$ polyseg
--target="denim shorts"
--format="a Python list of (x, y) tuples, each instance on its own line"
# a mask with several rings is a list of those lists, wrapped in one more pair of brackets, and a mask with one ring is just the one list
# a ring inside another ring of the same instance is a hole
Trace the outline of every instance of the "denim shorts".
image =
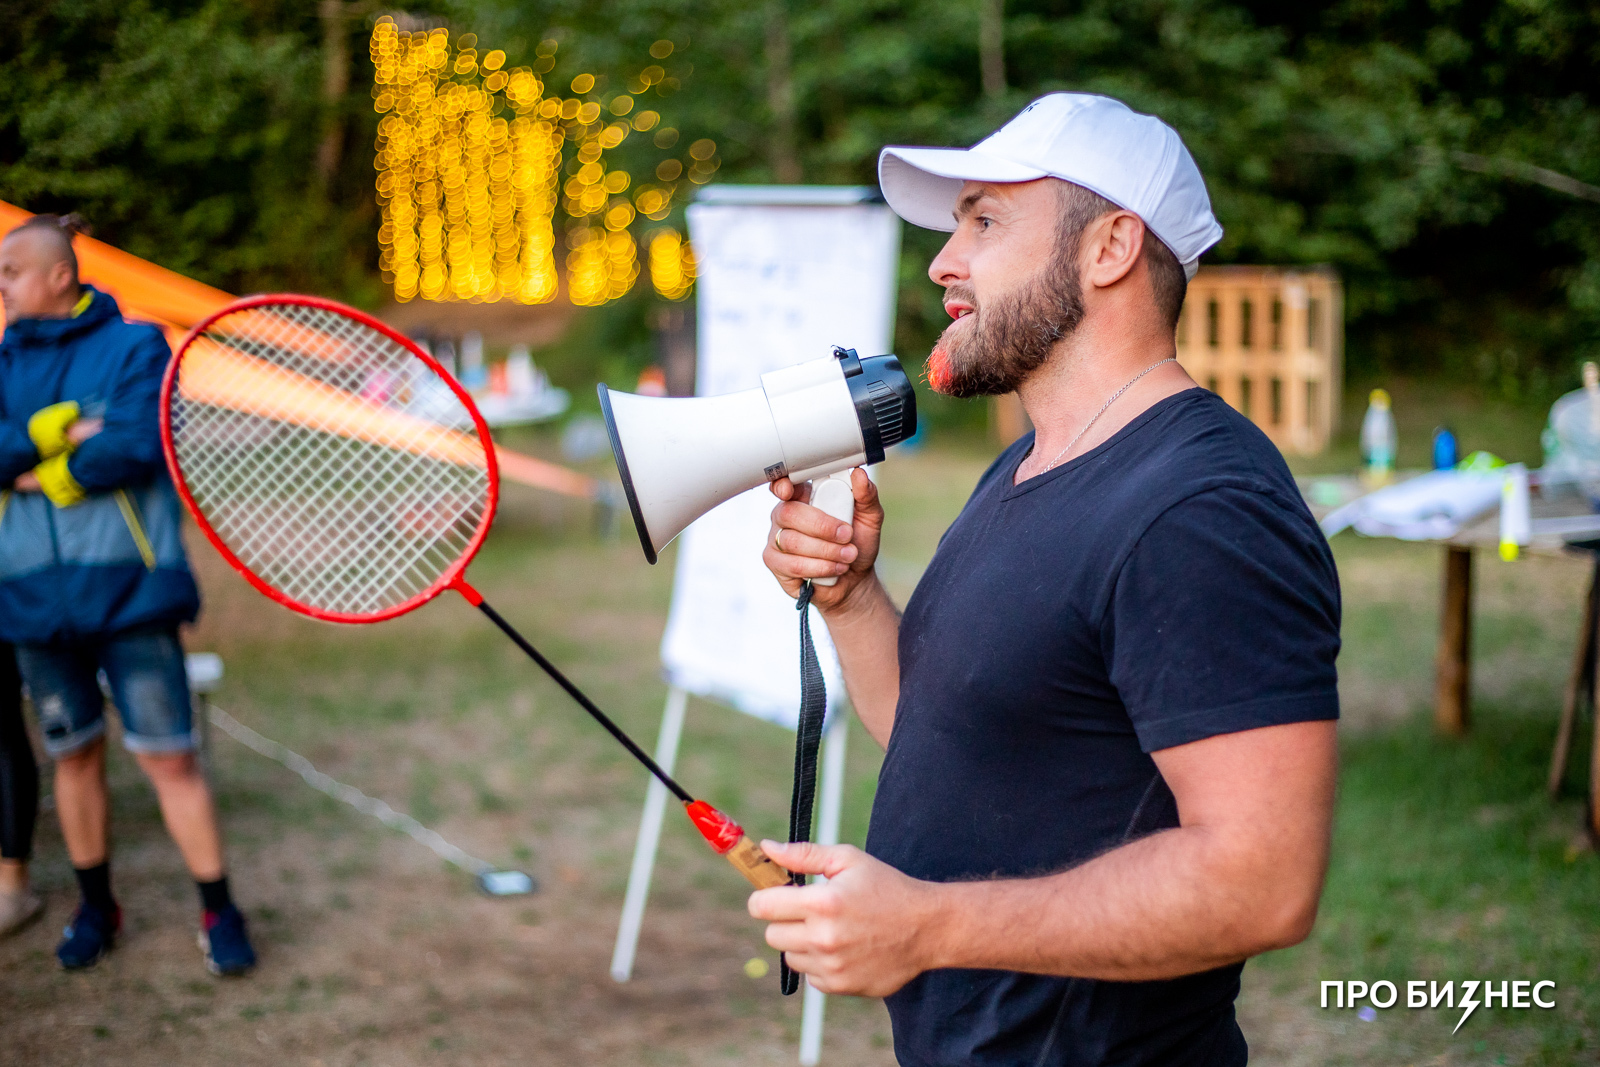
[(192, 752), (198, 748), (183, 652), (175, 627), (136, 628), (101, 637), (42, 645), (17, 645), (17, 662), (38, 716), (47, 753), (57, 759), (74, 753), (105, 734), (105, 699), (98, 678), (103, 673), (123, 726), (125, 747), (131, 752), (157, 754)]

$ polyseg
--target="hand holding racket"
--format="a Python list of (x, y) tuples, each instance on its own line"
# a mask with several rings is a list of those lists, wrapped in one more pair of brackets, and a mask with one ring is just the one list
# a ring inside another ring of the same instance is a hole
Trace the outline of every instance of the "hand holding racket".
[(256, 589), (286, 607), (323, 621), (375, 623), (413, 610), (452, 589), (487, 616), (676, 796), (709, 844), (759, 889), (788, 883), (790, 874), (767, 858), (736, 822), (702, 800), (698, 802), (468, 584), (464, 572), (488, 533), (498, 501), (498, 468), (487, 425), (464, 389), (417, 345), (369, 315), (331, 301), (293, 294), (240, 299), (201, 322), (187, 335), (167, 369), (161, 391), (161, 429), (166, 457), (179, 493), (210, 542)]

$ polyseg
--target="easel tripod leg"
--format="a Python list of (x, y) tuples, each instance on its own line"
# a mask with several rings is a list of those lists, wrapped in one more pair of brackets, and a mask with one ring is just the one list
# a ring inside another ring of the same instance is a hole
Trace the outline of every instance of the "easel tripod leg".
[[(665, 811), (669, 796), (665, 785), (652, 775), (649, 780), (647, 793), (610, 972), (614, 980), (620, 983), (630, 979)], [(685, 715), (687, 692), (674, 686), (668, 694), (654, 758), (668, 775), (672, 773)]]
[(1592, 575), (1572, 666), (1564, 693), (1563, 703), (1553, 750), (1546, 790), (1552, 799), (1558, 797), (1568, 763), (1578, 704), (1587, 686), (1596, 645), (1596, 597), (1600, 595), (1600, 555), (1596, 555), (1596, 570)]
[[(848, 714), (841, 709), (824, 737), (822, 759), (818, 842), (827, 845), (838, 844), (843, 788), (845, 775), (848, 728)], [(803, 992), (801, 1039), (799, 1061), (802, 1067), (815, 1067), (820, 1061), (826, 995), (807, 984)]]
[[(1594, 702), (1594, 712), (1592, 716), (1591, 747), (1588, 790), (1587, 815), (1587, 828), (1590, 839), (1596, 848), (1600, 848), (1600, 696)], [(1600, 694), (1600, 644), (1597, 644), (1595, 659), (1595, 674), (1591, 682), (1591, 693)], [(1600, 642), (1600, 633), (1597, 633), (1597, 642)]]

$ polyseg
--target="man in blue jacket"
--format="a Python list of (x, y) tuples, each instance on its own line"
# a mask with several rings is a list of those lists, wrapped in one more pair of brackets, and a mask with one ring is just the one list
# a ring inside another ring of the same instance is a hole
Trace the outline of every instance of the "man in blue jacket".
[(0, 345), (0, 640), (12, 642), (56, 770), (54, 797), (82, 897), (56, 953), (67, 970), (92, 966), (113, 946), (122, 917), (110, 889), (104, 703), (97, 677), (103, 671), (122, 723), (124, 742), (155, 787), (166, 824), (200, 890), (203, 911), (200, 943), (213, 974), (241, 974), (255, 964), (243, 917), (230, 898), (213, 798), (195, 757), (196, 739), (178, 625), (195, 619), (200, 601), (180, 537), (180, 504), (165, 468), (158, 425), (158, 392), (170, 349), (156, 326), (125, 322), (113, 297), (79, 283), (70, 222), (43, 214), (14, 229), (0, 244), (0, 293), (7, 323)]

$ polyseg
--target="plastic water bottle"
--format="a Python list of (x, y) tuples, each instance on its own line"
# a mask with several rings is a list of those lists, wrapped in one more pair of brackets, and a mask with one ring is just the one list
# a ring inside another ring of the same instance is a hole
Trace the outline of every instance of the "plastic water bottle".
[(1364, 464), (1363, 476), (1370, 486), (1386, 485), (1392, 480), (1397, 446), (1397, 432), (1391, 409), (1390, 397), (1386, 390), (1374, 388), (1369, 397), (1369, 405), (1363, 420), (1360, 436), (1360, 447)]
[(1433, 440), (1433, 467), (1437, 470), (1449, 470), (1456, 467), (1458, 460), (1458, 445), (1454, 434), (1449, 428), (1440, 426), (1435, 430)]

